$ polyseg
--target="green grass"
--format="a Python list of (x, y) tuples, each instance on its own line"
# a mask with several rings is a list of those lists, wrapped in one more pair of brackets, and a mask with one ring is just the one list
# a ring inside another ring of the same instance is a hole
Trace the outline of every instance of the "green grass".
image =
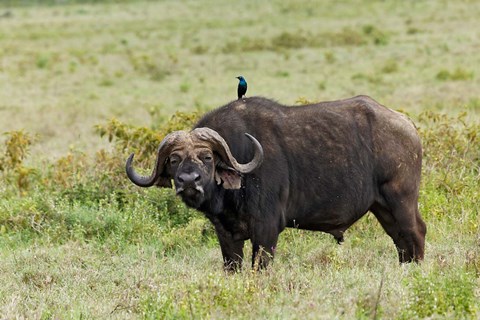
[[(477, 319), (480, 314), (480, 112), (478, 48), (480, 44), (477, 33), (480, 4), (474, 1), (432, 1), (410, 2), (368, 1), (322, 1), (321, 5), (307, 1), (244, 1), (236, 7), (221, 1), (24, 1), (3, 1), (0, 6), (0, 134), (0, 179), (0, 318), (148, 318), (177, 318), (370, 319), (455, 318)], [(127, 181), (122, 167), (127, 154), (134, 149), (146, 168), (150, 167), (152, 151), (166, 131), (187, 127), (204, 112), (236, 98), (237, 75), (245, 76), (249, 84), (247, 95), (263, 95), (289, 105), (368, 94), (381, 103), (409, 114), (419, 129), (424, 144), (424, 166), (419, 208), (428, 226), (425, 261), (419, 265), (399, 265), (393, 243), (370, 213), (346, 232), (346, 242), (339, 247), (329, 235), (290, 229), (281, 234), (274, 264), (267, 270), (256, 274), (246, 265), (239, 274), (227, 275), (222, 270), (221, 253), (211, 225), (200, 214), (186, 208), (170, 190), (140, 190)]]

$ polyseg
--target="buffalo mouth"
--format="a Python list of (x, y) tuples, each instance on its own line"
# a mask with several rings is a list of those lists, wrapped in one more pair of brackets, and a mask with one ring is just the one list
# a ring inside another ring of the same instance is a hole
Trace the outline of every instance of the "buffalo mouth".
[(177, 188), (176, 193), (187, 205), (194, 208), (198, 208), (202, 203), (204, 199), (204, 191), (202, 187), (198, 186), (194, 186), (194, 187)]

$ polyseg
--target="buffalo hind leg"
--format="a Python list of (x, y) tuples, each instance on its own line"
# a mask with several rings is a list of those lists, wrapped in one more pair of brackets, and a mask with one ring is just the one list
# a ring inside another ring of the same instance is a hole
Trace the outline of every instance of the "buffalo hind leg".
[(424, 259), (424, 246), (426, 230), (426, 226), (419, 213), (417, 201), (418, 197), (416, 192), (408, 193), (397, 192), (396, 188), (392, 187), (387, 184), (382, 187), (383, 198), (381, 202), (385, 204), (375, 203), (370, 209), (379, 221), (382, 226), (387, 233), (393, 240), (397, 248), (400, 262), (417, 262)]

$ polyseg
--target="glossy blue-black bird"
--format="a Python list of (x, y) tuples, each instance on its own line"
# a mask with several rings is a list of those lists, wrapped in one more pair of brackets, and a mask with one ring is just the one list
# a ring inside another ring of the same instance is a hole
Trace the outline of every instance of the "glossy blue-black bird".
[(240, 99), (246, 94), (247, 90), (247, 83), (243, 76), (238, 76), (237, 78), (239, 81), (238, 87), (237, 89), (238, 99)]

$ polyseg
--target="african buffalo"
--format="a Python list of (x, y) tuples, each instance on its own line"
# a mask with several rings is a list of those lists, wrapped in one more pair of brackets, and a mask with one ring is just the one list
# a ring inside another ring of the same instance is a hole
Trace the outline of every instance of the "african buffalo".
[(274, 254), (279, 234), (287, 227), (328, 232), (341, 242), (345, 231), (368, 211), (373, 213), (397, 247), (400, 262), (423, 260), (426, 227), (418, 211), (418, 199), (422, 160), (422, 146), (415, 127), (407, 117), (383, 106), (366, 95), (348, 99), (301, 106), (288, 107), (263, 97), (253, 97), (236, 100), (207, 114), (197, 123), (192, 131), (176, 131), (166, 136), (159, 147), (155, 166), (150, 176), (141, 176), (132, 168), (133, 154), (128, 158), (126, 165), (127, 175), (132, 182), (141, 187), (171, 187), (172, 178), (177, 193), (187, 205), (202, 211), (214, 225), (221, 247), (225, 269), (236, 270), (242, 263), (244, 241), (250, 239), (253, 247), (252, 263), (265, 267)]

